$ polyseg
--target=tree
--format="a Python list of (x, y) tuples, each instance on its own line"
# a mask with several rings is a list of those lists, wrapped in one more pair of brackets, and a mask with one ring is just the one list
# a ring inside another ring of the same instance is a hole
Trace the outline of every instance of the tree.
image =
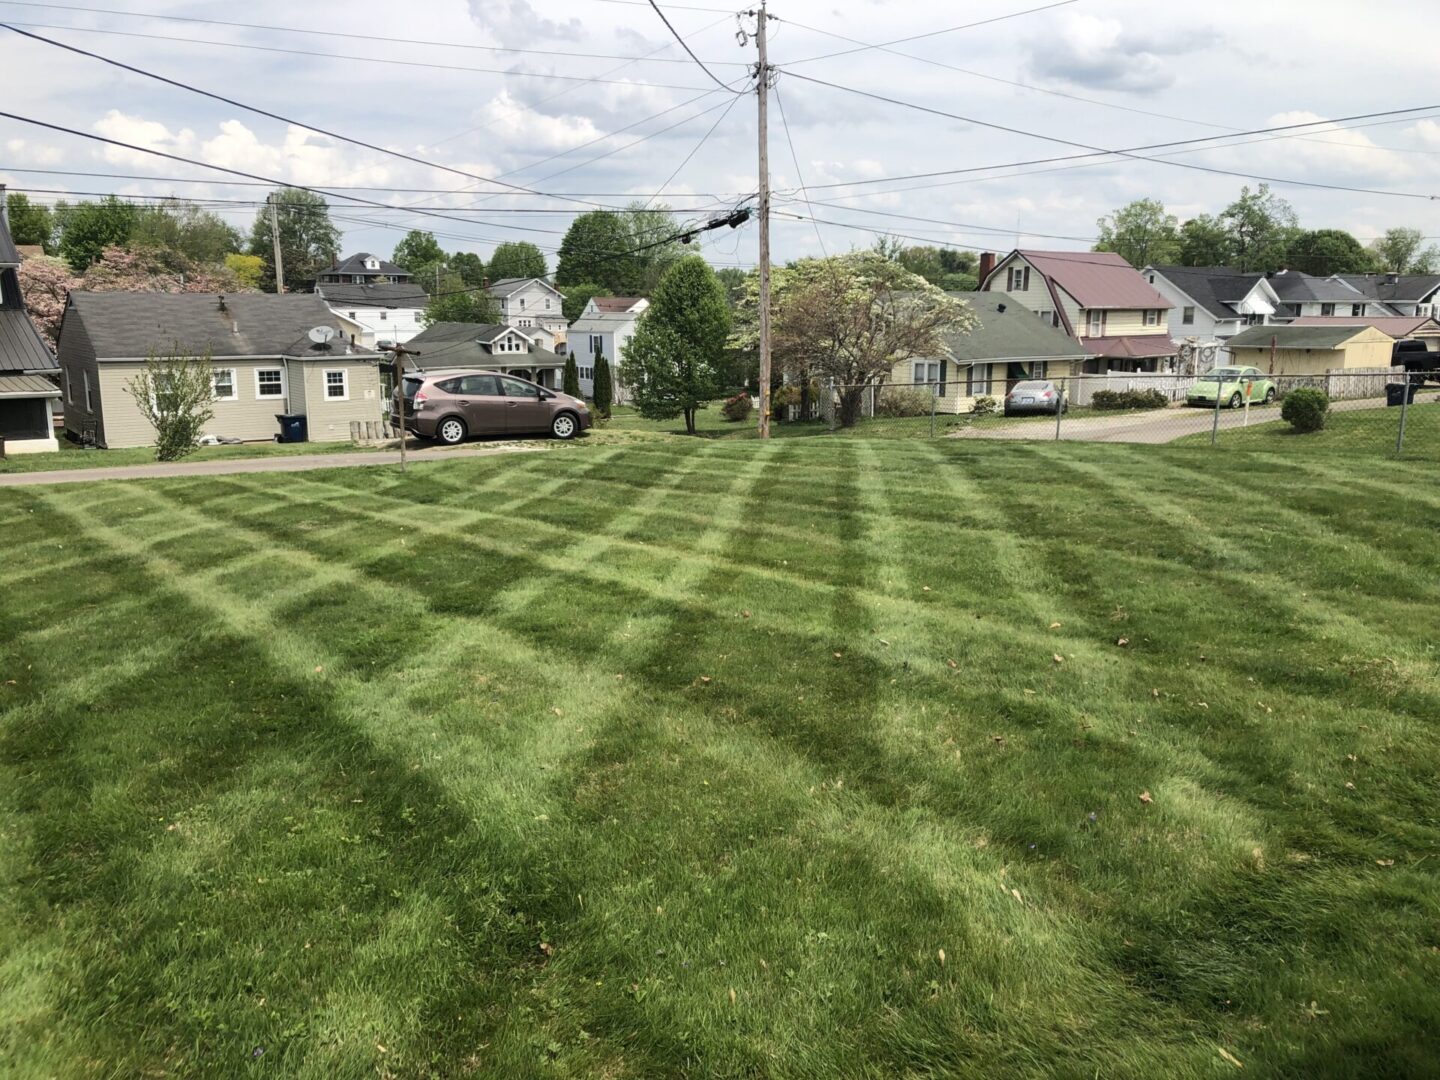
[(625, 221), (615, 212), (602, 210), (585, 213), (575, 218), (562, 240), (559, 251), (555, 279), (559, 287), (593, 281), (612, 295), (635, 295), (640, 287), (643, 269), (636, 257), (630, 253), (632, 243)]
[(562, 313), (568, 322), (573, 322), (579, 318), (592, 297), (607, 295), (607, 290), (595, 283), (585, 282), (564, 287), (562, 306)]
[(439, 245), (432, 233), (419, 230), (411, 230), (395, 245), (392, 261), (415, 276), (418, 281), (428, 277), (433, 279), (435, 265), (444, 266), (447, 260), (446, 254)]
[(180, 351), (178, 346), (167, 355), (150, 354), (141, 372), (125, 383), (125, 389), (135, 400), (140, 412), (156, 431), (156, 458), (160, 461), (177, 461), (197, 449), (205, 425), (213, 418), (214, 371), (209, 354), (196, 357)]
[(48, 255), (53, 251), (54, 222), (50, 210), (45, 206), (31, 203), (27, 195), (17, 192), (7, 194), (7, 205), (10, 230), (13, 241), (18, 245), (40, 245)]
[(458, 252), (449, 257), (449, 268), (458, 275), (467, 287), (481, 286), (485, 283), (486, 275), (486, 267), (484, 262), (477, 254), (470, 252)]
[(454, 273), (446, 273), (441, 276), (439, 289), (432, 293), (429, 301), (421, 316), (421, 322), (426, 326), (439, 322), (460, 322), (482, 324), (497, 324), (501, 317), (494, 301), (479, 288), (469, 287)]
[(613, 382), (610, 362), (604, 355), (597, 342), (594, 355), (593, 398), (597, 414), (606, 419), (610, 419), (613, 396)]
[(1421, 251), (1424, 236), (1420, 229), (1398, 227), (1387, 230), (1383, 237), (1372, 243), (1371, 250), (1380, 270), (1396, 274), (1433, 272), (1431, 268), (1440, 255), (1433, 246)]
[(719, 370), (732, 323), (723, 288), (711, 269), (700, 256), (689, 256), (672, 266), (660, 281), (626, 351), (620, 373), (642, 417), (665, 420), (683, 414), (687, 433), (695, 434), (695, 415), (719, 392)]
[[(858, 420), (865, 389), (888, 376), (895, 366), (913, 359), (946, 355), (946, 334), (968, 331), (979, 323), (970, 307), (872, 250), (824, 259), (807, 259), (772, 272), (772, 347), (787, 370), (832, 378), (839, 394), (841, 426), (852, 427)], [(737, 343), (752, 344), (758, 332), (758, 289), (748, 290)]]
[(247, 291), (260, 291), (264, 272), (264, 261), (258, 256), (235, 253), (226, 254), (223, 261), (225, 266), (235, 277), (238, 284)]
[(137, 208), (136, 215), (126, 246), (132, 249), (145, 248), (158, 252), (162, 261), (168, 260), (171, 252), (180, 255), (179, 262), (207, 266), (221, 264), (227, 254), (238, 251), (243, 243), (240, 233), (218, 216), (190, 202), (177, 199), (166, 199), (157, 204)]
[(57, 204), (57, 219), (60, 229), (58, 250), (75, 273), (83, 273), (107, 248), (127, 245), (138, 216), (137, 208), (110, 195), (97, 202), (84, 202), (71, 206)]
[[(273, 191), (284, 271), (284, 284), (288, 291), (304, 291), (312, 287), (319, 274), (333, 262), (341, 237), (340, 231), (331, 222), (328, 205), (322, 196), (301, 189), (281, 188)], [(265, 291), (275, 291), (275, 270), (271, 230), (270, 207), (260, 208), (253, 225), (249, 242), (249, 254), (260, 256), (264, 263)]]
[(1168, 212), (1159, 200), (1146, 198), (1133, 201), (1097, 222), (1100, 238), (1092, 250), (1119, 254), (1134, 267), (1171, 264), (1181, 255), (1181, 237), (1176, 217)]
[(545, 256), (535, 244), (527, 242), (506, 242), (496, 246), (488, 263), (488, 271), (491, 282), (513, 278), (524, 279), (545, 277), (548, 271)]
[(1327, 277), (1334, 274), (1353, 274), (1366, 273), (1373, 269), (1374, 261), (1370, 253), (1347, 231), (1335, 229), (1301, 231), (1291, 246), (1286, 265), (1291, 269), (1316, 276)]
[(630, 203), (622, 214), (623, 223), (629, 239), (626, 250), (634, 251), (639, 275), (639, 293), (649, 296), (667, 270), (686, 255), (686, 248), (676, 237), (680, 230), (671, 208), (663, 204), (651, 208), (646, 202), (637, 200)]
[(567, 351), (566, 359), (563, 371), (562, 386), (563, 392), (573, 397), (580, 396), (579, 371), (573, 352)]
[(1296, 213), (1287, 201), (1271, 192), (1268, 185), (1262, 183), (1253, 192), (1248, 186), (1242, 187), (1241, 195), (1220, 214), (1219, 220), (1227, 235), (1233, 259), (1241, 271), (1284, 268), (1286, 247), (1299, 223)]
[(20, 265), (17, 272), (26, 310), (35, 326), (52, 348), (56, 347), (69, 291), (79, 287), (79, 281), (71, 272), (67, 263), (58, 258), (45, 256), (38, 258), (26, 258)]
[(1232, 255), (1230, 237), (1219, 219), (1212, 215), (1202, 214), (1184, 223), (1181, 228), (1180, 241), (1180, 263), (1187, 266), (1223, 267), (1229, 265)]
[(738, 267), (723, 267), (715, 271), (717, 277), (726, 291), (727, 301), (733, 310), (744, 296), (748, 280), (751, 275)]
[(240, 291), (238, 280), (225, 268), (209, 269), (195, 266), (177, 251), (164, 252), (149, 248), (130, 251), (115, 246), (104, 250), (99, 258), (82, 275), (77, 287), (86, 291), (101, 292), (118, 292), (215, 293)]

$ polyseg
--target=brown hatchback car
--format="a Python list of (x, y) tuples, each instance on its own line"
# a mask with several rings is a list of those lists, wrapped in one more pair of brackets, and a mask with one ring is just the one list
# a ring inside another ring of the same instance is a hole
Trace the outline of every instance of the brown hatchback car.
[(469, 370), (447, 370), (410, 374), (403, 378), (405, 428), (420, 437), (454, 445), (472, 436), (549, 433), (558, 439), (570, 439), (593, 425), (592, 416), (585, 401), (509, 375)]

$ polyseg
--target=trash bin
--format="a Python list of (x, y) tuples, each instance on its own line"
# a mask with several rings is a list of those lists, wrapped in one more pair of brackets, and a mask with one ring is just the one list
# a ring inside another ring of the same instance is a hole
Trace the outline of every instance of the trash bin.
[(282, 443), (303, 442), (308, 441), (307, 422), (305, 415), (301, 414), (276, 414), (276, 418), (280, 425), (280, 433), (277, 440)]
[(1386, 386), (1387, 406), (1399, 407), (1403, 404), (1413, 404), (1418, 387), (1413, 383), (1407, 381), (1406, 383), (1391, 383)]

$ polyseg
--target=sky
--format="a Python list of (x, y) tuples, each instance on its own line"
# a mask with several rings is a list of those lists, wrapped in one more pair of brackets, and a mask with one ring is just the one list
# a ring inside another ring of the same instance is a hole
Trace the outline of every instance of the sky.
[[(1201, 138), (1168, 161), (1321, 186), (1273, 183), (1308, 228), (1345, 228), (1365, 242), (1397, 224), (1440, 240), (1440, 80), (1397, 52), (1396, 30), (1433, 23), (1431, 0), (1372, 0), (1363, 14), (1340, 0), (1210, 0), (1205, 5), (1075, 0), (990, 0), (945, 4), (912, 0), (772, 0), (769, 51), (778, 73), (770, 101), (770, 173), (776, 194), (772, 254), (777, 261), (870, 245), (877, 234), (980, 250), (1089, 248), (1100, 217), (1138, 197), (1157, 197), (1180, 219), (1221, 210), (1252, 179), (1115, 156), (1025, 165), (1043, 159)], [(0, 21), (240, 102), (226, 104), (0, 29), (4, 112), (276, 180), (339, 191), (383, 206), (330, 199), (346, 250), (388, 255), (408, 228), (432, 230), (446, 250), (487, 254), (501, 240), (529, 240), (552, 254), (574, 214), (639, 199), (672, 206), (684, 222), (699, 222), (753, 199), (758, 187), (757, 95), (724, 90), (710, 76), (744, 90), (756, 57), (753, 20), (714, 0), (661, 3), (665, 16), (706, 67), (689, 58), (647, 0), (423, 0), (413, 3), (252, 0), (245, 4), (160, 0), (77, 0), (76, 4), (0, 2)], [(213, 206), (245, 232), (266, 189), (211, 170), (0, 117), (0, 180), (44, 203), (78, 192), (185, 196)], [(754, 223), (706, 234), (701, 250), (716, 266), (755, 264), (758, 231)], [(1404, 109), (1406, 114), (1242, 139), (1235, 132)], [(305, 124), (380, 147), (370, 150), (301, 127)]]

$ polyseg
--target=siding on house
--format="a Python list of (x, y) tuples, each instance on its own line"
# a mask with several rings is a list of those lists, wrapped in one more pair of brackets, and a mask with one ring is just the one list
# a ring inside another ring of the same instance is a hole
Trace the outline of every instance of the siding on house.
[[(295, 388), (300, 391), (307, 419), (309, 440), (318, 442), (349, 441), (351, 422), (375, 422), (381, 420), (381, 392), (379, 371), (376, 362), (346, 363), (335, 361), (309, 361), (291, 365)], [(326, 392), (326, 372), (340, 370), (346, 371), (348, 392), (346, 400), (330, 398)]]
[(1253, 366), (1262, 371), (1280, 375), (1317, 375), (1339, 370), (1386, 368), (1391, 366), (1393, 339), (1379, 331), (1369, 330), (1335, 349), (1280, 348), (1276, 350), (1272, 371), (1270, 349), (1266, 347), (1232, 347), (1233, 364)]
[[(82, 433), (88, 421), (96, 424), (96, 437), (100, 445), (104, 446), (104, 408), (100, 394), (98, 365), (90, 338), (78, 319), (72, 321), (72, 328), (60, 340), (57, 359), (62, 372), (62, 386), (68, 387), (69, 396), (65, 401), (63, 412), (66, 431), (77, 437)], [(86, 409), (85, 381), (88, 376), (93, 409)]]

